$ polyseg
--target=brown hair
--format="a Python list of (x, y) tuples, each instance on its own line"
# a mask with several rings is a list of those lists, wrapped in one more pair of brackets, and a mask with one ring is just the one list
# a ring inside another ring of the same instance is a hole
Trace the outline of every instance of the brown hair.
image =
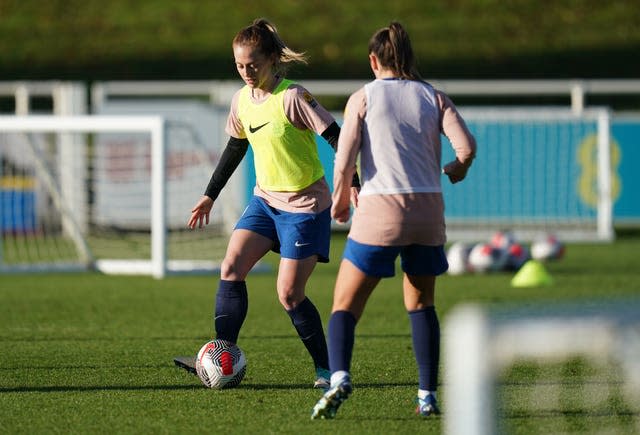
[(259, 18), (254, 20), (252, 24), (240, 30), (234, 38), (232, 44), (233, 46), (242, 45), (257, 48), (263, 55), (268, 56), (275, 55), (276, 61), (275, 67), (277, 72), (285, 72), (287, 64), (294, 62), (307, 64), (307, 59), (304, 53), (300, 53), (292, 50), (284, 43), (278, 34), (276, 27), (264, 18)]
[(401, 78), (412, 80), (422, 80), (417, 68), (415, 59), (410, 39), (408, 34), (400, 23), (394, 21), (387, 27), (378, 30), (371, 38), (369, 42), (369, 54), (375, 54), (382, 66), (391, 70)]

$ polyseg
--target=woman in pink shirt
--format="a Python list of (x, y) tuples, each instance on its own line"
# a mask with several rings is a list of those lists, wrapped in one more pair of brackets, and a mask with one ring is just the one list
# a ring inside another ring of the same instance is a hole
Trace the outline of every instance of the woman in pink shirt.
[[(356, 324), (361, 316), (368, 298), (381, 279), (393, 276), (395, 260), (400, 256), (403, 273), (404, 304), (411, 322), (414, 351), (419, 373), (418, 406), (416, 412), (423, 417), (439, 413), (436, 398), (440, 340), (439, 324), (434, 305), (435, 277), (445, 272), (448, 266), (444, 250), (446, 240), (443, 197), (441, 187), (442, 172), (454, 183), (463, 180), (475, 154), (476, 143), (449, 97), (422, 80), (417, 70), (408, 34), (399, 23), (392, 22), (389, 27), (378, 30), (369, 42), (369, 62), (376, 79), (351, 95), (347, 103), (335, 160), (332, 217), (341, 223), (348, 222), (350, 215), (349, 187), (358, 154), (360, 158), (362, 186), (334, 290), (334, 300), (329, 325), (329, 361), (331, 372), (331, 387), (318, 402), (312, 411), (312, 419), (334, 417), (339, 407), (352, 392), (350, 367)], [(441, 168), (441, 133), (449, 137), (457, 158)]]

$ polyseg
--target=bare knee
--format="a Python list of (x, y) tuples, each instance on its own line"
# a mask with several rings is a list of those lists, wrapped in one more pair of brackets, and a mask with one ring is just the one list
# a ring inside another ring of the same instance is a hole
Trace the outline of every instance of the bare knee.
[(228, 281), (241, 281), (245, 279), (246, 273), (243, 274), (242, 272), (238, 270), (237, 262), (236, 262), (231, 259), (226, 258), (222, 261), (221, 268), (221, 279)]
[(278, 299), (281, 304), (286, 310), (290, 310), (295, 308), (299, 303), (303, 301), (305, 297), (304, 290), (297, 290), (292, 287), (282, 287), (278, 289)]

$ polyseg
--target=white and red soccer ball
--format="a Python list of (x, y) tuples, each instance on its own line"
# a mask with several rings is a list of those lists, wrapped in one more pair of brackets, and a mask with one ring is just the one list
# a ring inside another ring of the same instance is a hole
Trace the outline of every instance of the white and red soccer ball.
[(508, 255), (505, 249), (495, 247), (490, 243), (478, 243), (470, 251), (468, 260), (469, 268), (472, 272), (482, 273), (503, 270), (508, 260)]
[(230, 388), (239, 385), (243, 378), (246, 372), (246, 361), (244, 353), (238, 346), (224, 340), (214, 339), (204, 344), (199, 351), (196, 358), (196, 371), (201, 381), (206, 387), (214, 389)]
[(526, 246), (518, 242), (515, 242), (508, 247), (507, 253), (508, 257), (507, 261), (505, 265), (505, 269), (511, 271), (516, 271), (520, 269), (531, 257), (529, 250)]
[(553, 234), (546, 234), (539, 237), (532, 242), (531, 249), (531, 255), (533, 259), (541, 261), (557, 260), (563, 257), (565, 252), (565, 246)]
[(490, 245), (498, 249), (508, 250), (512, 244), (517, 243), (517, 239), (513, 233), (509, 231), (497, 231), (492, 237), (490, 241)]
[(468, 260), (472, 245), (459, 241), (452, 244), (447, 251), (447, 261), (449, 265), (448, 274), (453, 275), (460, 275), (469, 272), (469, 267)]

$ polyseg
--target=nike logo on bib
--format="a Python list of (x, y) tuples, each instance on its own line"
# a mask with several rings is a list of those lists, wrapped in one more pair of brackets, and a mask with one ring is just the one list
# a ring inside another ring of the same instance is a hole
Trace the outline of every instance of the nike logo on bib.
[(295, 241), (294, 246), (297, 247), (301, 247), (306, 246), (311, 244), (309, 243), (300, 243), (299, 241)]
[(260, 129), (270, 123), (268, 122), (265, 123), (255, 127), (251, 127), (253, 126), (249, 125), (249, 130), (252, 134), (256, 132)]

